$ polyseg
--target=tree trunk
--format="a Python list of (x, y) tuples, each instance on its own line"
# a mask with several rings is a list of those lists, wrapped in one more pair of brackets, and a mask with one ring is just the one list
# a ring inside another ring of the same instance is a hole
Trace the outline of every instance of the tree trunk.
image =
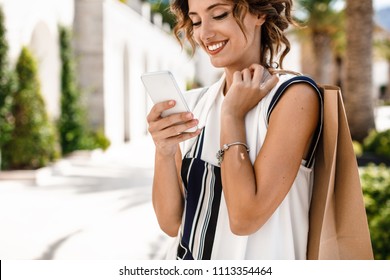
[(321, 32), (314, 32), (312, 36), (313, 42), (313, 49), (315, 57), (315, 75), (314, 77), (317, 82), (323, 84), (333, 84), (333, 60), (332, 49), (331, 44), (332, 40), (329, 35)]
[(333, 76), (334, 84), (340, 87), (341, 88), (343, 88), (343, 76), (344, 72), (343, 69), (344, 67), (343, 62), (343, 57), (342, 57), (339, 55), (338, 54), (335, 58), (334, 62), (335, 64), (335, 68)]
[(345, 68), (345, 78), (343, 90), (344, 94), (346, 111), (349, 122), (352, 138), (361, 142), (366, 137), (371, 129), (375, 129), (375, 124), (373, 108), (372, 77), (372, 63), (373, 57), (372, 53), (373, 29), (373, 5), (372, 0), (346, 0), (346, 30), (347, 42)]
[(301, 54), (300, 60), (301, 68), (300, 72), (313, 78), (314, 79), (316, 78), (315, 67), (316, 61), (314, 53), (313, 41), (310, 39), (301, 39), (301, 50), (300, 56)]

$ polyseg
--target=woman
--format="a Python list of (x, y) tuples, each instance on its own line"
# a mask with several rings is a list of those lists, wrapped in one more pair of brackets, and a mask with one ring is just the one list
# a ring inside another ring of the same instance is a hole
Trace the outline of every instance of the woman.
[[(153, 204), (160, 227), (169, 235), (177, 239), (167, 257), (182, 259), (305, 259), (308, 233), (308, 214), (312, 184), (313, 154), (321, 128), (321, 104), (319, 92), (314, 82), (308, 78), (289, 74), (279, 75), (271, 68), (280, 48), (284, 48), (277, 63), (282, 66), (283, 59), (289, 50), (289, 43), (283, 32), (293, 21), (291, 16), (292, 0), (187, 0), (171, 1), (171, 8), (178, 20), (175, 31), (178, 38), (187, 38), (194, 48), (195, 43), (207, 53), (213, 66), (225, 69), (220, 80), (208, 89), (191, 91), (186, 96), (193, 113), (176, 114), (162, 119), (161, 112), (176, 105), (171, 101), (159, 103), (152, 108), (147, 118), (150, 133), (156, 146), (153, 192)], [(199, 128), (195, 133), (181, 133), (197, 124)]]

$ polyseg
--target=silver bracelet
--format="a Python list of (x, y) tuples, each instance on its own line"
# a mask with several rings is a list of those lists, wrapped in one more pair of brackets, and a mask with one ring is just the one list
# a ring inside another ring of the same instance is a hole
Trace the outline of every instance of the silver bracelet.
[(220, 166), (223, 160), (224, 153), (232, 146), (237, 145), (241, 145), (245, 147), (248, 153), (250, 150), (248, 146), (248, 145), (242, 142), (235, 142), (228, 144), (224, 144), (221, 149), (217, 152), (216, 157), (218, 161), (218, 165)]

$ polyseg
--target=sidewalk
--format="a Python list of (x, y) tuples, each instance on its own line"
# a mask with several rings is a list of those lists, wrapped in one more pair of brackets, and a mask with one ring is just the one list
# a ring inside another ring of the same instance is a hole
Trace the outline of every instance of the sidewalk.
[(153, 148), (148, 141), (134, 145), (125, 145), (102, 153), (96, 152), (90, 156), (82, 154), (59, 162), (52, 167), (52, 172), (36, 182), (30, 179), (20, 180), (0, 180), (0, 259), (116, 259), (162, 259), (169, 238), (160, 230), (156, 220), (151, 202), (151, 186), (153, 170)]

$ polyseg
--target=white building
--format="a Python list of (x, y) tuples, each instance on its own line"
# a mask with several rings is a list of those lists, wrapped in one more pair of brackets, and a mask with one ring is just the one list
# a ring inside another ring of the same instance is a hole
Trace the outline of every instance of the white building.
[[(127, 5), (115, 0), (0, 0), (4, 13), (10, 52), (11, 62), (15, 63), (22, 46), (28, 46), (38, 59), (42, 90), (49, 114), (55, 119), (59, 116), (60, 84), (60, 67), (58, 31), (59, 24), (73, 28), (80, 83), (84, 92), (88, 110), (90, 124), (97, 129), (102, 129), (114, 145), (137, 139), (141, 141), (146, 134), (146, 115), (151, 105), (140, 79), (142, 72), (165, 69), (172, 71), (182, 89), (194, 79), (204, 85), (208, 85), (217, 80), (222, 71), (211, 68), (207, 55), (199, 50), (192, 59), (182, 50), (172, 34), (167, 32), (160, 15), (154, 15), (151, 20), (150, 6), (138, 0), (129, 0)], [(300, 45), (295, 38), (289, 37), (293, 46), (285, 62), (285, 68), (301, 71), (302, 53)], [(374, 85), (373, 98), (377, 98), (378, 88), (385, 83), (388, 76), (384, 61), (376, 61), (373, 70)]]
[(145, 116), (151, 105), (140, 79), (140, 75), (144, 72), (165, 69), (172, 71), (182, 89), (195, 77), (195, 62), (189, 58), (172, 36), (161, 23), (161, 17), (156, 16), (152, 25), (150, 17), (150, 6), (134, 0), (127, 6), (115, 0), (0, 0), (5, 16), (5, 22), (11, 62), (15, 63), (23, 46), (28, 46), (38, 60), (39, 74), (43, 93), (50, 116), (55, 120), (60, 114), (60, 69), (58, 24), (73, 28), (80, 84), (83, 90), (87, 104), (90, 124), (97, 129), (103, 129), (113, 145), (144, 137), (147, 131)]

